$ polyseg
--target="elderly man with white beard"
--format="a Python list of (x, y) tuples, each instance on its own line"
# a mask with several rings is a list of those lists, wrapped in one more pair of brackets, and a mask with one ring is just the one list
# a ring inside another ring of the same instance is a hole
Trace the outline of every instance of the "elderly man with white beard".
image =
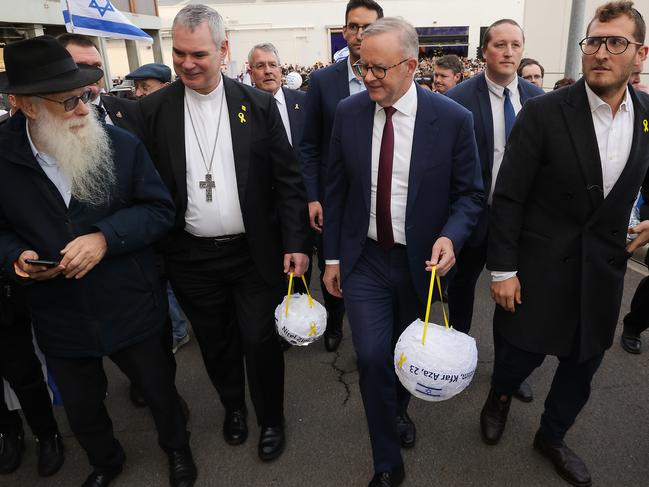
[(170, 229), (174, 216), (174, 206), (143, 145), (125, 130), (100, 124), (87, 107), (91, 92), (86, 87), (104, 75), (98, 68), (77, 66), (67, 50), (52, 37), (43, 36), (7, 45), (4, 50), (6, 73), (0, 73), (0, 92), (15, 94), (19, 112), (0, 128), (0, 263), (5, 272), (23, 281), (37, 339), (59, 387), (71, 429), (86, 452), (93, 470), (83, 487), (105, 487), (121, 473), (126, 454), (113, 434), (113, 427), (104, 404), (107, 385), (102, 363), (103, 356), (111, 359), (141, 391), (150, 406), (158, 431), (158, 444), (168, 454), (171, 486), (193, 486), (197, 474), (189, 446), (189, 434), (173, 380), (173, 359), (170, 350), (163, 346), (160, 335), (167, 311), (166, 296), (156, 272), (153, 244)]

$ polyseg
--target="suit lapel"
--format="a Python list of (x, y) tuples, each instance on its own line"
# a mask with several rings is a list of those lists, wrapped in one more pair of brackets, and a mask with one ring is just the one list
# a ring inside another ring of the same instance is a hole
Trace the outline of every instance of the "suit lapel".
[(423, 172), (429, 165), (425, 164), (434, 157), (433, 150), (435, 144), (438, 128), (436, 124), (437, 115), (434, 108), (429, 102), (429, 98), (423, 90), (417, 85), (417, 108), (415, 124), (413, 135), (413, 141), (410, 164), (407, 201), (406, 214), (406, 221), (413, 208), (423, 179)]
[(296, 139), (296, 125), (295, 114), (296, 106), (298, 106), (297, 110), (301, 109), (295, 102), (295, 101), (289, 89), (281, 88), (284, 94), (291, 132), (291, 141), (293, 148), (297, 147), (297, 143), (300, 143)]
[(352, 167), (356, 167), (361, 171), (360, 176), (362, 189), (368, 216), (370, 212), (372, 156), (373, 128), (375, 109), (376, 104), (367, 97), (364, 106), (361, 108), (358, 122), (355, 127), (356, 136), (354, 140), (359, 141), (367, 141), (367, 143), (357, 143), (358, 159), (348, 162)]
[(245, 199), (249, 168), (251, 136), (251, 127), (253, 116), (250, 101), (243, 96), (243, 90), (238, 88), (237, 83), (222, 75), (227, 105), (231, 134), (237, 184), (239, 199), (242, 210), (245, 208)]
[(489, 171), (491, 174), (491, 169), (493, 165), (494, 141), (493, 132), (494, 134), (493, 119), (490, 100), (489, 93), (484, 74), (480, 74), (481, 78), (478, 82), (476, 94), (480, 111), (480, 116), (484, 133), (487, 143), (487, 152), (489, 159)]
[(173, 173), (180, 201), (187, 201), (186, 151), (185, 148), (185, 115), (184, 98), (185, 100), (184, 86), (181, 81), (177, 81), (168, 88), (172, 92), (166, 99), (166, 109), (162, 112), (167, 124), (166, 140)]
[(566, 121), (567, 128), (575, 149), (593, 208), (599, 207), (604, 199), (603, 192), (603, 179), (599, 151), (590, 108), (585, 89), (583, 78), (574, 85), (568, 88), (570, 92), (561, 105)]
[(339, 101), (350, 96), (349, 86), (348, 69), (348, 58), (343, 61), (338, 62), (336, 66), (339, 73), (338, 80), (338, 85)]

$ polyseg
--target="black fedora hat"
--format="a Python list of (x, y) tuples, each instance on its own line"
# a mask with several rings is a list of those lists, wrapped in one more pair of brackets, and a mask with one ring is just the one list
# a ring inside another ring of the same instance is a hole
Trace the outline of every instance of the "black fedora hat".
[(103, 70), (88, 66), (77, 66), (69, 52), (54, 37), (45, 35), (9, 44), (4, 48), (4, 60), (6, 72), (0, 73), (0, 93), (21, 94), (25, 95), (43, 93), (54, 93), (72, 90), (94, 83), (103, 76)]

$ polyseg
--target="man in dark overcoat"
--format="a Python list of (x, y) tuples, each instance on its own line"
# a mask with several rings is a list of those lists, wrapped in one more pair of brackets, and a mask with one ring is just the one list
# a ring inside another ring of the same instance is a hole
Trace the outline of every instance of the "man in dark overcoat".
[(612, 2), (600, 7), (588, 27), (587, 37), (580, 42), (584, 77), (571, 87), (527, 101), (515, 123), (496, 184), (490, 220), (487, 267), (492, 271), (491, 293), (498, 305), (494, 317), (495, 359), (491, 390), (481, 414), (481, 431), (485, 443), (497, 444), (504, 430), (511, 397), (516, 388), (549, 355), (558, 356), (559, 362), (533, 446), (551, 461), (559, 474), (572, 485), (591, 485), (591, 476), (585, 464), (564, 442), (565, 435), (588, 400), (591, 381), (613, 339), (621, 302), (625, 270), (630, 252), (649, 240), (649, 222), (643, 222), (629, 231), (638, 235), (633, 244), (626, 241), (628, 218), (641, 185), (648, 189), (649, 145), (649, 97), (628, 87), (634, 62), (646, 56), (644, 21), (630, 2)]
[(158, 431), (158, 442), (168, 455), (171, 486), (192, 486), (196, 476), (185, 420), (173, 380), (173, 361), (170, 349), (163, 346), (160, 335), (167, 311), (166, 296), (156, 271), (153, 243), (164, 235), (172, 225), (174, 214), (173, 204), (142, 143), (122, 129), (101, 124), (88, 108), (91, 91), (86, 87), (104, 75), (99, 68), (78, 66), (65, 48), (50, 36), (41, 36), (4, 47), (5, 73), (0, 74), (0, 91), (14, 94), (20, 110), (0, 130), (0, 262), (5, 272), (25, 280), (25, 293), (32, 317), (35, 334), (60, 391), (71, 428), (94, 469), (82, 486), (87, 487), (107, 486), (121, 471), (126, 455), (114, 436), (112, 424), (104, 405), (107, 383), (101, 360), (107, 356), (139, 387), (151, 408)]

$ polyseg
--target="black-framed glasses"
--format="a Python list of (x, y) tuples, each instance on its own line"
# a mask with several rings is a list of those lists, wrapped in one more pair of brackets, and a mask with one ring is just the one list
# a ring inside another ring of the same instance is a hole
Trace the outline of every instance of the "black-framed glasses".
[(85, 104), (89, 101), (92, 95), (92, 90), (87, 90), (80, 95), (71, 97), (66, 99), (62, 101), (54, 99), (39, 95), (33, 95), (42, 99), (57, 103), (62, 104), (65, 112), (69, 112), (74, 110), (77, 106), (80, 101)]
[(348, 31), (353, 34), (355, 34), (360, 30), (364, 31), (372, 24), (364, 24), (350, 23), (345, 26)]
[(412, 59), (409, 57), (389, 67), (373, 66), (368, 65), (359, 61), (354, 64), (353, 67), (360, 77), (364, 78), (370, 70), (376, 79), (382, 79), (386, 77), (387, 71), (393, 68), (402, 64), (410, 59)]
[(622, 36), (590, 36), (583, 39), (579, 44), (583, 53), (587, 55), (592, 55), (598, 52), (602, 44), (605, 44), (607, 50), (610, 54), (617, 55), (624, 53), (628, 49), (629, 44), (642, 45), (642, 43), (632, 41)]

